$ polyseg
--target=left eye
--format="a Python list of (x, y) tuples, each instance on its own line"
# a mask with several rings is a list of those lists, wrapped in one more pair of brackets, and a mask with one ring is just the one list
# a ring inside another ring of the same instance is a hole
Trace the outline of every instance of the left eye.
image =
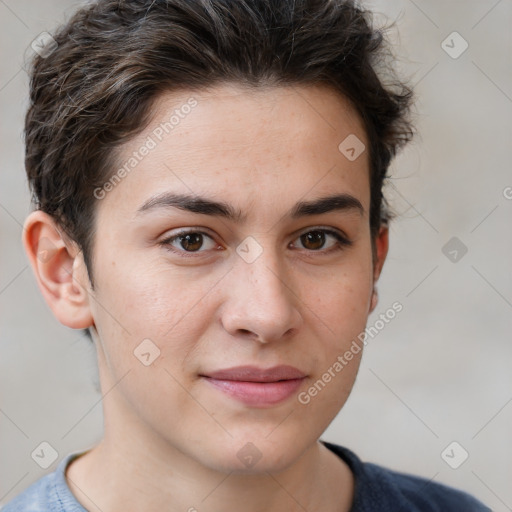
[[(300, 240), (303, 248), (312, 251), (317, 251), (321, 250), (328, 251), (332, 249), (341, 248), (340, 246), (350, 245), (350, 242), (340, 234), (332, 230), (320, 229), (309, 231), (300, 235), (297, 240)], [(326, 240), (328, 236), (335, 240), (329, 247), (325, 248)]]

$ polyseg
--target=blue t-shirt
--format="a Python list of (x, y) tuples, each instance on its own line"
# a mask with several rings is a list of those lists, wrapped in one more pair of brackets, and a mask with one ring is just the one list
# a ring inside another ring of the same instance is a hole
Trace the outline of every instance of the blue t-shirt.
[[(363, 463), (353, 452), (339, 445), (320, 441), (329, 449), (345, 461), (353, 472), (355, 481), (354, 500), (350, 512), (488, 512), (492, 510), (469, 495), (458, 490), (411, 475), (399, 473), (371, 463)], [(35, 482), (0, 510), (2, 512), (87, 512), (76, 499), (69, 489), (65, 477), (65, 470), (71, 461), (85, 452), (68, 454), (58, 465), (55, 471), (46, 475)]]

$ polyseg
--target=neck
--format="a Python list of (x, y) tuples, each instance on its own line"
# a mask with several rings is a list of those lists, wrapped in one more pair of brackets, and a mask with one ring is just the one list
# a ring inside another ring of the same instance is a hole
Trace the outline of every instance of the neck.
[(106, 437), (99, 445), (71, 463), (66, 474), (69, 487), (79, 502), (89, 511), (114, 512), (120, 510), (144, 510), (148, 512), (208, 511), (213, 510), (242, 509), (248, 512), (265, 512), (317, 510), (332, 512), (349, 511), (353, 498), (353, 476), (344, 462), (318, 442), (309, 448), (293, 465), (278, 473), (249, 474), (221, 473), (206, 467), (180, 453), (147, 450), (141, 442), (119, 443)]

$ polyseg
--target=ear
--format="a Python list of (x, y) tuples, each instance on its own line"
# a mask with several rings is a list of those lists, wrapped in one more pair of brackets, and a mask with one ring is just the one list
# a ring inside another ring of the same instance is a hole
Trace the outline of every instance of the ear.
[(369, 313), (373, 312), (378, 302), (378, 293), (376, 285), (382, 270), (384, 263), (386, 259), (389, 247), (389, 230), (387, 225), (382, 225), (379, 230), (379, 232), (375, 241), (375, 251), (373, 267), (374, 267), (373, 278), (373, 288)]
[(89, 305), (89, 296), (91, 288), (82, 253), (76, 243), (69, 241), (52, 217), (42, 211), (38, 210), (31, 213), (25, 221), (22, 239), (23, 244), (42, 294), (46, 302), (60, 323), (71, 328), (78, 329), (87, 328), (94, 324)]

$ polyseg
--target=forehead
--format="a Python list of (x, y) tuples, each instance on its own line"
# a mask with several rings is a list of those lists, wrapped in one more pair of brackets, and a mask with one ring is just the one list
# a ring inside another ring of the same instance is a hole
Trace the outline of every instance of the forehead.
[(222, 195), (224, 200), (241, 205), (273, 205), (288, 200), (334, 192), (333, 187), (357, 196), (367, 209), (369, 198), (369, 171), (368, 142), (362, 121), (348, 100), (333, 89), (323, 86), (292, 86), (249, 88), (231, 84), (225, 84), (198, 91), (163, 92), (154, 102), (151, 109), (151, 121), (141, 133), (118, 149), (116, 171), (124, 168), (122, 180), (114, 186), (101, 206), (114, 205), (126, 215), (132, 215), (148, 197), (167, 190), (183, 193), (203, 195)]
[[(192, 132), (200, 131), (200, 137), (207, 142), (224, 142), (220, 150), (229, 150), (231, 146), (248, 146), (267, 145), (273, 141), (275, 145), (286, 142), (288, 150), (293, 149), (292, 142), (297, 139), (297, 145), (304, 147), (305, 134), (311, 143), (305, 149), (318, 143), (329, 143), (344, 135), (357, 134), (362, 141), (366, 142), (365, 130), (361, 119), (348, 99), (332, 88), (324, 85), (295, 86), (251, 87), (228, 83), (196, 91), (166, 92), (157, 97), (152, 106), (152, 122), (142, 135), (150, 134), (159, 141), (172, 133), (177, 141), (185, 142), (185, 136), (196, 146), (200, 146), (199, 141), (191, 139)], [(271, 137), (277, 134), (280, 138), (276, 140)]]

